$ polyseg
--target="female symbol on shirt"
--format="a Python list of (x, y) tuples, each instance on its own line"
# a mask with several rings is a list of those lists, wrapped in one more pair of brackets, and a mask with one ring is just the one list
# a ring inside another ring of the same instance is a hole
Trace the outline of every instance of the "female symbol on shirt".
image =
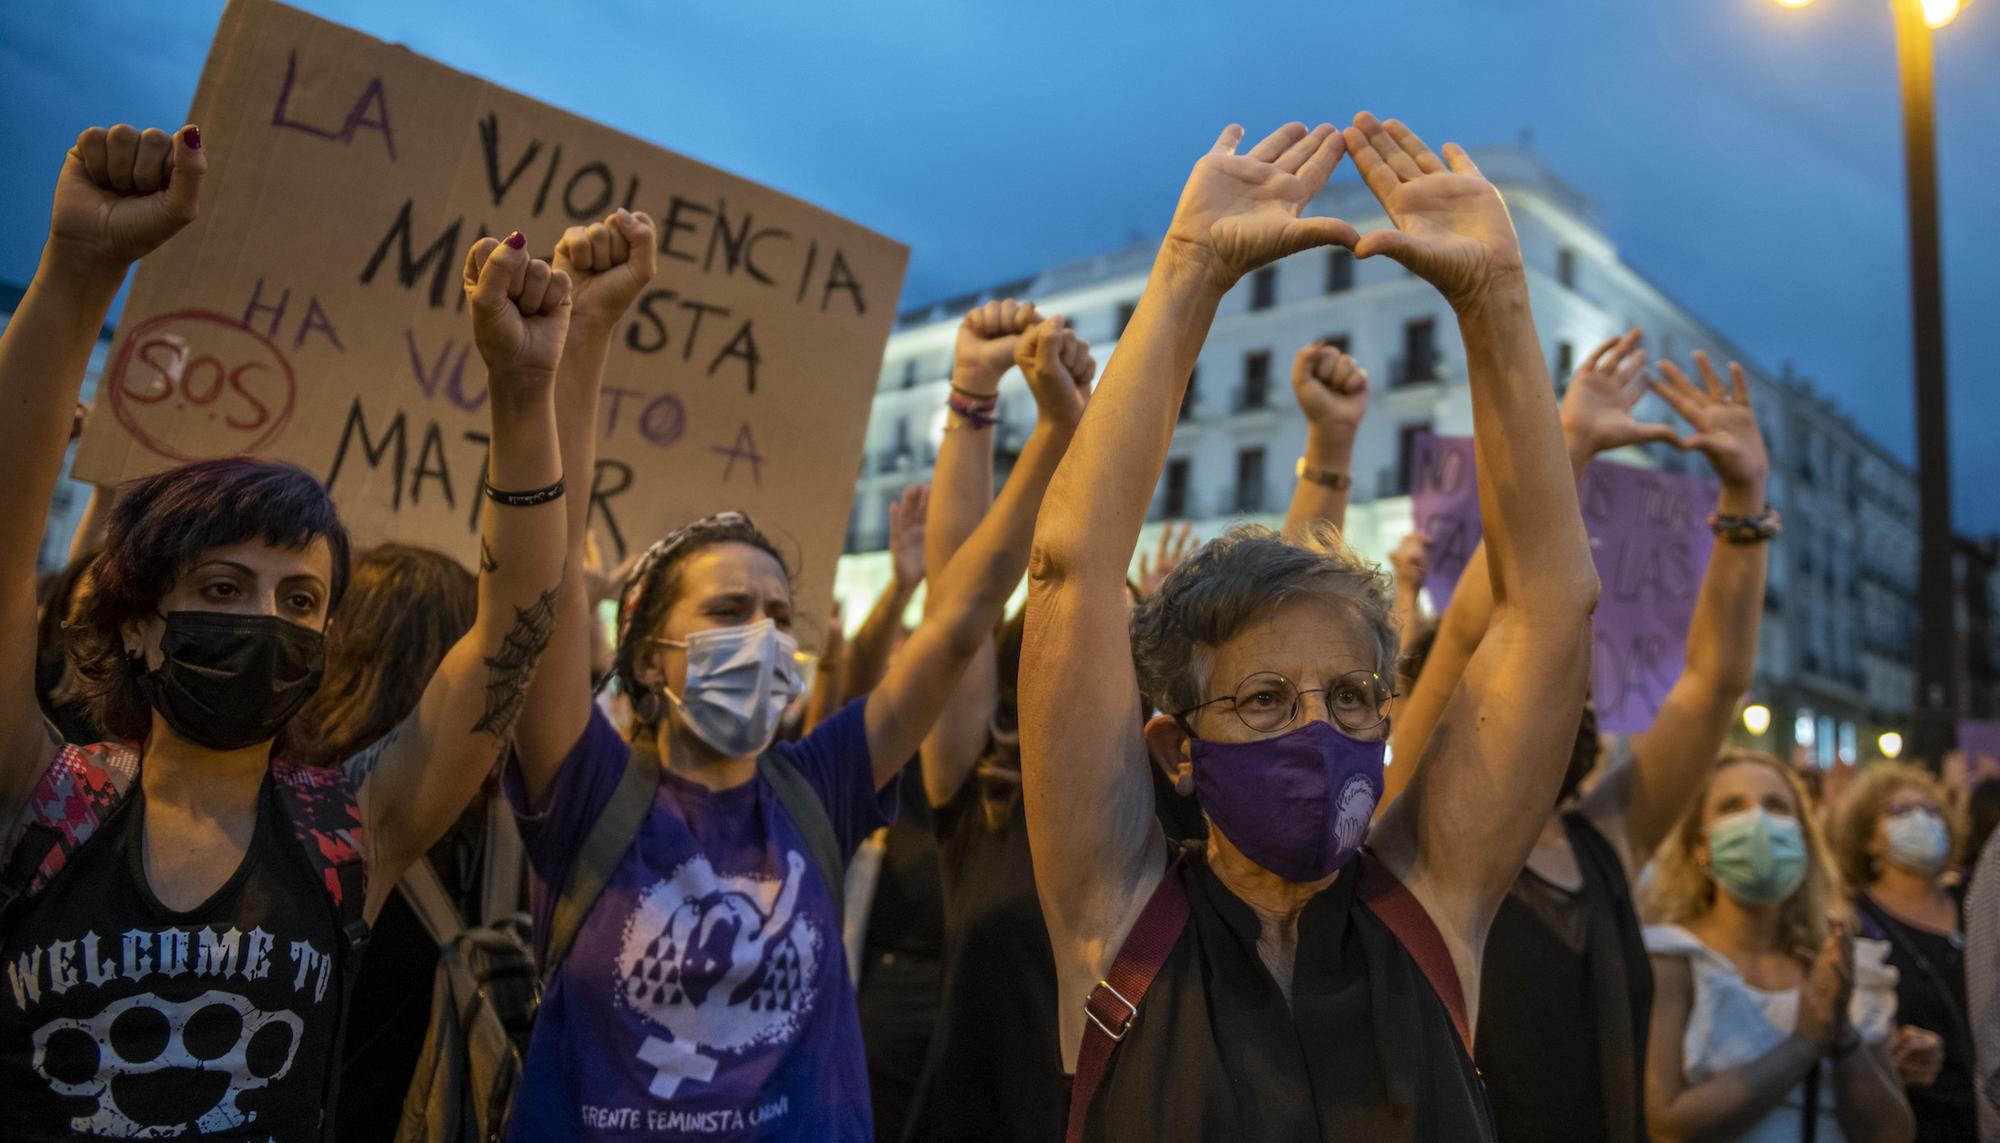
[(796, 908), (808, 861), (801, 853), (787, 851), (783, 881), (751, 875), (718, 875), (706, 857), (698, 854), (643, 893), (627, 925), (620, 957), (621, 1001), (672, 1036), (671, 1041), (648, 1036), (637, 1055), (659, 1073), (650, 1088), (657, 1097), (670, 1097), (684, 1080), (709, 1080), (716, 1070), (715, 1052), (733, 1052), (792, 1039), (813, 1002), (812, 986), (822, 942), (818, 926)]

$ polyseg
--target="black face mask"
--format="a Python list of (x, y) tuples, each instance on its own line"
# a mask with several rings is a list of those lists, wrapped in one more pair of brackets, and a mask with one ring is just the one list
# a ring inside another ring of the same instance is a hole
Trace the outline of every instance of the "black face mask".
[(1587, 703), (1583, 709), (1571, 756), (1556, 802), (1560, 805), (1571, 799), (1598, 763), (1600, 751), (1599, 729), (1594, 707)]
[(214, 750), (234, 750), (273, 739), (321, 685), (324, 668), (324, 633), (272, 616), (179, 610), (165, 616), (161, 667), (139, 674), (138, 685), (150, 704), (180, 737)]

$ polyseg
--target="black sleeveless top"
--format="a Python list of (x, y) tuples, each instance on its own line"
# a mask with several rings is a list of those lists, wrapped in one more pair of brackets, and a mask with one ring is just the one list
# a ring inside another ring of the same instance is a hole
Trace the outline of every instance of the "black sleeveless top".
[(939, 1141), (1014, 1141), (1048, 1143), (1063, 1138), (1068, 1090), (1061, 1069), (1054, 956), (1034, 884), (1025, 813), (1017, 795), (997, 829), (989, 825), (983, 805), (985, 781), (973, 775), (950, 804), (933, 810), (944, 893), (946, 962), (943, 1002), (925, 1073), (904, 1139), (908, 1143)]
[(1188, 925), (1140, 1005), (1140, 1015), (1112, 1056), (1087, 1118), (1085, 1138), (1096, 1143), (1142, 1139), (1167, 1143), (1220, 1140), (1296, 1143), (1331, 1141), (1472, 1143), (1495, 1138), (1477, 1072), (1459, 1038), (1448, 1010), (1392, 931), (1356, 899), (1361, 857), (1347, 863), (1334, 883), (1309, 903), (1299, 918), (1298, 947), (1290, 1006), (1258, 955), (1259, 922), (1249, 907), (1223, 886), (1196, 852), (1173, 874), (1184, 878), (1191, 911)]
[(1570, 811), (1561, 819), (1583, 877), (1580, 889), (1571, 893), (1524, 868), (1499, 909), (1485, 946), (1476, 1047), (1500, 1139), (1543, 1143), (1646, 1141), (1643, 1094), (1645, 1045), (1653, 994), (1652, 973), (1622, 863), (1610, 842), (1581, 813)]
[(221, 1141), (309, 1140), (320, 1131), (343, 992), (338, 922), (326, 894), (315, 887), (270, 777), (260, 791), (253, 836), (240, 867), (209, 899), (186, 913), (173, 911), (155, 899), (144, 873), (144, 791), (139, 782), (49, 886), (13, 916), (0, 940), (6, 986), (0, 989), (0, 1097), (9, 1141), (45, 1143), (76, 1138), (194, 1138)]

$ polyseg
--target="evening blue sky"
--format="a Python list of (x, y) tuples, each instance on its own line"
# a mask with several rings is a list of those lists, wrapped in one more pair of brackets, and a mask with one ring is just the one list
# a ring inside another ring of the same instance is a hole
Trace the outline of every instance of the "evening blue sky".
[[(1520, 142), (1591, 199), (1625, 259), (1771, 369), (1789, 361), (1880, 440), (1906, 459), (1913, 449), (1903, 181), (1891, 18), (1885, 0), (1824, 0), (1794, 12), (1767, 0), (1405, 0), (1369, 3), (1014, 2), (690, 3), (680, 0), (497, 0), (455, 5), (419, 0), (310, 0), (300, 6), (556, 105), (801, 196), (911, 244), (905, 308), (1101, 252), (1163, 229), (1184, 173), (1226, 121), (1244, 122), (1255, 135), (1288, 119), (1345, 121), (1358, 108), (1403, 117), (1435, 144)], [(0, 171), (0, 279), (22, 283), (32, 274), (61, 153), (82, 126), (121, 120), (172, 127), (182, 121), (222, 7), (220, 0), (43, 0), (0, 7), (0, 131), (10, 154)], [(2000, 415), (2000, 225), (2000, 0), (1982, 0), (1938, 36), (1940, 143), (1957, 521), (1968, 530), (2000, 531), (2000, 451), (1988, 437)]]

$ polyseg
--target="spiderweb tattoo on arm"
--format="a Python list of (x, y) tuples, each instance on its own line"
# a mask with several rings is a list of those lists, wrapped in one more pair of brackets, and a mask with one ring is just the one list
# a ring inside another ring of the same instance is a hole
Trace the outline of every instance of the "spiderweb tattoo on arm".
[(534, 604), (526, 608), (516, 607), (515, 625), (506, 635), (496, 653), (483, 659), (488, 671), (485, 687), (485, 710), (472, 729), (476, 732), (485, 732), (503, 742), (509, 739), (524, 702), (539, 657), (552, 637), (556, 611), (557, 592), (554, 588), (543, 591)]

